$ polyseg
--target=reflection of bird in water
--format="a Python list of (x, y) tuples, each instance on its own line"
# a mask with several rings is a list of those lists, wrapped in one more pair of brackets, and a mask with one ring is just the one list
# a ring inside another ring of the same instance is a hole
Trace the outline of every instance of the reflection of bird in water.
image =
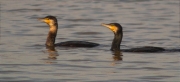
[(58, 26), (58, 22), (56, 18), (57, 17), (51, 16), (47, 16), (43, 18), (40, 18), (38, 19), (48, 24), (49, 26), (49, 31), (48, 36), (46, 42), (46, 47), (56, 46), (60, 46), (73, 47), (94, 47), (99, 45), (100, 44), (90, 42), (82, 41), (70, 41), (58, 43), (55, 44), (56, 35), (57, 35)]
[(112, 51), (112, 56), (113, 54), (112, 59), (113, 57), (113, 63), (112, 61), (111, 65), (116, 66), (114, 65), (121, 63), (118, 61), (122, 61), (123, 59), (123, 57), (121, 56), (123, 56), (120, 50), (114, 50), (116, 51)]
[(57, 59), (57, 55), (58, 57), (59, 55), (57, 51), (51, 51), (53, 52), (48, 52), (49, 54), (48, 59)]
[[(119, 50), (120, 50), (120, 45), (122, 40), (123, 34), (123, 30), (121, 25), (117, 23), (113, 23), (107, 24), (102, 23), (102, 25), (108, 28), (112, 31), (113, 31), (114, 35), (114, 38), (112, 43), (111, 48), (112, 51)], [(126, 49), (123, 50), (122, 48), (121, 51), (132, 52), (158, 52), (165, 51), (165, 49), (160, 47), (145, 46), (145, 47), (136, 48)]]
[(114, 61), (122, 61), (122, 56), (123, 56), (120, 50), (116, 50), (118, 51), (113, 51), (112, 53)]
[(58, 51), (57, 52), (54, 46), (50, 46), (52, 47), (45, 47), (48, 49), (42, 52), (49, 54), (48, 55), (48, 59), (54, 60), (58, 58), (56, 57), (59, 56)]

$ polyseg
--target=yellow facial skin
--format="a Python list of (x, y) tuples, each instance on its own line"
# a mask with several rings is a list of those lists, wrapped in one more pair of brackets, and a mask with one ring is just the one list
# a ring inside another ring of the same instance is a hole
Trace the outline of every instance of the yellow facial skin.
[(48, 24), (50, 23), (50, 19), (48, 18), (39, 18), (39, 20)]
[(39, 18), (39, 20), (46, 23), (51, 26), (52, 25), (54, 25), (54, 21), (48, 18)]
[(112, 24), (108, 24), (102, 23), (101, 25), (106, 27), (113, 31), (115, 33), (116, 33), (118, 29), (117, 28), (116, 26)]

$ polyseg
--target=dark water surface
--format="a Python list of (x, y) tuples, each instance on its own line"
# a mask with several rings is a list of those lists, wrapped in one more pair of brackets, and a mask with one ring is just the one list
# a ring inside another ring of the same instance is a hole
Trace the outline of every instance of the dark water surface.
[[(129, 48), (141, 46), (154, 46), (163, 47), (168, 49), (175, 48), (180, 48), (179, 8), (179, 0), (2, 0), (0, 3), (0, 23), (1, 27), (0, 31), (1, 35), (0, 40), (0, 82), (180, 82), (180, 57), (179, 52), (146, 53), (133, 53), (121, 52), (121, 54), (117, 54), (110, 51), (111, 42), (113, 38), (113, 33), (108, 29), (99, 24), (104, 23), (119, 22), (123, 27), (124, 35), (121, 48)], [(75, 40), (80, 40), (100, 43), (100, 46), (93, 48), (56, 48), (57, 52), (55, 53), (47, 53), (44, 45), (49, 28), (46, 24), (37, 20), (38, 17), (44, 17), (47, 15), (52, 15), (57, 16), (58, 20), (59, 26), (56, 42)], [(56, 59), (49, 58), (51, 57), (56, 57)]]

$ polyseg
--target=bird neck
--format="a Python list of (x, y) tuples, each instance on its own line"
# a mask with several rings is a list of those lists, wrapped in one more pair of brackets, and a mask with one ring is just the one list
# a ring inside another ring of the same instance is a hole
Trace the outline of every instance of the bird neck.
[(48, 26), (50, 27), (48, 35), (46, 42), (46, 47), (54, 47), (55, 46), (54, 43), (55, 45), (56, 34), (57, 36), (58, 24), (56, 23)]
[(120, 45), (122, 40), (123, 34), (121, 33), (114, 33), (114, 37), (111, 48), (112, 51), (119, 50), (120, 50)]

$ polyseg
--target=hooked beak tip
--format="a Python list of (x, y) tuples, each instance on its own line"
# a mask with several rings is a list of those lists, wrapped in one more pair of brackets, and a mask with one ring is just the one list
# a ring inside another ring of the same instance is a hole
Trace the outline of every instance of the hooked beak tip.
[(107, 25), (105, 23), (101, 23), (102, 26)]
[(37, 20), (42, 20), (42, 18), (37, 18)]
[(109, 27), (109, 25), (104, 23), (101, 23), (102, 26)]
[(45, 20), (43, 18), (39, 18), (36, 20), (43, 21)]

